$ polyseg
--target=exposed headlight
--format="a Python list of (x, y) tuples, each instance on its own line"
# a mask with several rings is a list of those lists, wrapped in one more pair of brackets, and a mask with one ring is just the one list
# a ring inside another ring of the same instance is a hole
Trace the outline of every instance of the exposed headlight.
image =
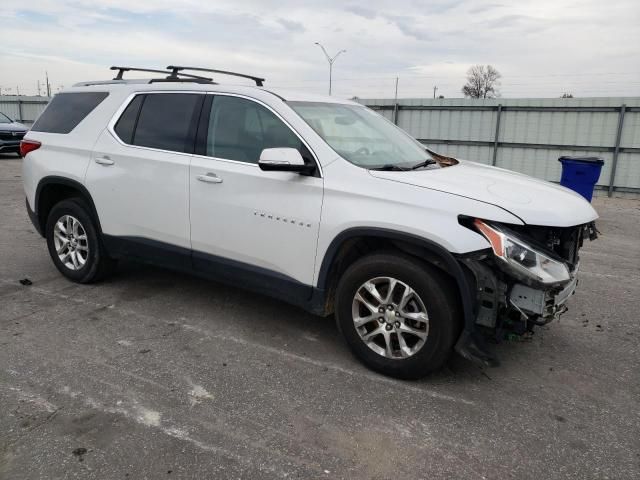
[(474, 225), (483, 236), (489, 241), (496, 257), (517, 272), (544, 284), (551, 284), (560, 283), (570, 280), (570, 272), (564, 263), (553, 259), (543, 253), (536, 250), (525, 242), (511, 234), (475, 218)]

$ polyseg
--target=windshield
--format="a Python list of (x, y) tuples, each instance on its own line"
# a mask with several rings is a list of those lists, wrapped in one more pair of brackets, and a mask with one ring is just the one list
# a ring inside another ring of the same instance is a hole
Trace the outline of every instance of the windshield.
[(13, 123), (11, 119), (4, 114), (0, 112), (0, 123)]
[(380, 115), (363, 106), (315, 102), (287, 102), (332, 148), (346, 160), (358, 166), (369, 169), (409, 169), (423, 162), (432, 163), (432, 158), (421, 144)]

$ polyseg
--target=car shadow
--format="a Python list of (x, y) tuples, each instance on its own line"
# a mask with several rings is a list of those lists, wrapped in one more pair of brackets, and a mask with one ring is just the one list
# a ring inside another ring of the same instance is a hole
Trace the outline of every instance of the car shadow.
[[(264, 295), (185, 273), (176, 272), (127, 260), (120, 262), (114, 275), (103, 282), (115, 288), (119, 302), (137, 304), (154, 298), (162, 298), (165, 303), (177, 303), (188, 305), (194, 315), (202, 319), (202, 312), (211, 311), (211, 315), (232, 317), (235, 326), (257, 343), (267, 341), (277, 344), (279, 348), (296, 355), (295, 339), (299, 337), (310, 340), (308, 353), (319, 359), (343, 364), (345, 368), (360, 369), (362, 365), (350, 353), (346, 344), (339, 334), (334, 316), (319, 317), (287, 303)], [(484, 369), (454, 353), (443, 369), (413, 383), (437, 384), (454, 382), (476, 381), (482, 377), (490, 378)], [(500, 349), (500, 345), (491, 345), (492, 350)]]

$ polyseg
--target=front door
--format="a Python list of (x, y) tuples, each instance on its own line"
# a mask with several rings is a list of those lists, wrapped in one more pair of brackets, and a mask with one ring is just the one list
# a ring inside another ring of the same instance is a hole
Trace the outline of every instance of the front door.
[(229, 281), (295, 301), (299, 301), (311, 294), (323, 192), (323, 182), (320, 176), (308, 176), (287, 172), (264, 172), (258, 166), (259, 155), (264, 148), (287, 147), (298, 148), (307, 161), (315, 161), (310, 152), (298, 136), (283, 120), (267, 107), (253, 100), (235, 96), (216, 95), (204, 104), (201, 124), (202, 154), (193, 156), (190, 174), (190, 217), (194, 267), (199, 270), (209, 271)]

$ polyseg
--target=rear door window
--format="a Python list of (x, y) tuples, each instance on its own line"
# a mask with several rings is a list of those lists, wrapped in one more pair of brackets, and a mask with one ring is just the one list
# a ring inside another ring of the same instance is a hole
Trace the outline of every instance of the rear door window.
[(108, 92), (75, 92), (71, 93), (59, 93), (53, 98), (43, 113), (36, 121), (32, 127), (32, 131), (52, 133), (68, 134), (93, 110), (108, 96)]
[[(178, 152), (193, 152), (195, 132), (202, 102), (204, 95), (200, 94), (176, 93), (145, 94), (132, 137), (131, 144), (141, 146)], [(133, 114), (125, 116), (129, 112), (125, 111), (118, 124), (123, 121), (122, 130), (125, 134)]]

